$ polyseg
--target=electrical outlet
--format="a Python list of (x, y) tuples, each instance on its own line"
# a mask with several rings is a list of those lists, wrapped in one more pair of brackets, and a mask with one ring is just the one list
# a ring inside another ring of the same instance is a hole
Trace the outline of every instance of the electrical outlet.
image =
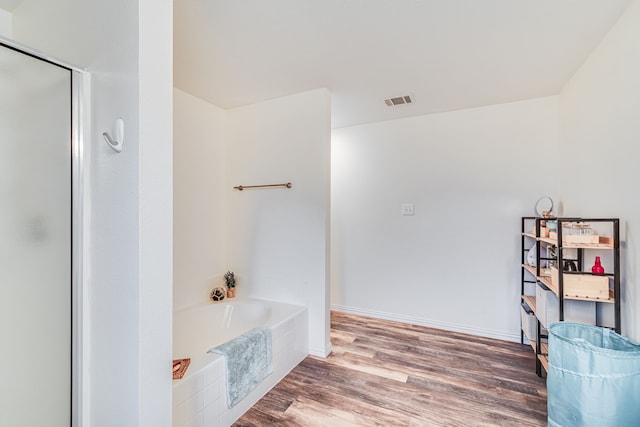
[(401, 212), (403, 216), (411, 216), (415, 214), (415, 207), (413, 203), (403, 203), (401, 206)]

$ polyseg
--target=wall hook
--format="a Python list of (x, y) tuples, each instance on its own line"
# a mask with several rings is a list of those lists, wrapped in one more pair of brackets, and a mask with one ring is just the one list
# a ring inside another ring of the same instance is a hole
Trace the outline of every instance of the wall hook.
[(124, 129), (124, 122), (123, 118), (117, 118), (114, 122), (112, 131), (113, 133), (113, 137), (107, 132), (103, 132), (103, 136), (108, 145), (116, 152), (121, 152), (123, 147)]

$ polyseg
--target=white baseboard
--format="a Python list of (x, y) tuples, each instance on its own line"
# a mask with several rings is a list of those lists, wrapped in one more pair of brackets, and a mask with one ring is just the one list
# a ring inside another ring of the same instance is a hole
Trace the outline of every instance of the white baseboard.
[(349, 314), (360, 315), (384, 320), (388, 320), (428, 327), (450, 331), (464, 333), (479, 336), (520, 343), (520, 334), (513, 334), (500, 331), (490, 330), (473, 327), (428, 319), (385, 312), (332, 304), (331, 310)]
[(329, 355), (332, 351), (332, 347), (330, 345), (326, 348), (309, 348), (309, 354), (315, 356), (325, 358), (329, 356)]

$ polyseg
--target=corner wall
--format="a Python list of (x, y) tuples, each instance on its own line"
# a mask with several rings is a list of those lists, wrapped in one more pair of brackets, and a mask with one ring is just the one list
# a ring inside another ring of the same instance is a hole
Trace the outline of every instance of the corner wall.
[(638, 200), (638, 183), (640, 179), (640, 168), (638, 164), (640, 157), (640, 123), (638, 115), (640, 109), (640, 1), (632, 2), (627, 10), (583, 65), (564, 87), (560, 95), (560, 142), (561, 164), (559, 176), (559, 193), (566, 215), (617, 217), (621, 218), (622, 262), (622, 333), (640, 342), (640, 204)]
[(229, 269), (226, 258), (225, 225), (227, 221), (228, 205), (226, 199), (230, 191), (226, 186), (225, 172), (226, 112), (220, 108), (175, 88), (174, 93), (174, 199), (173, 207), (174, 215), (174, 310), (206, 301), (212, 288), (223, 285), (222, 275)]
[[(329, 330), (328, 279), (329, 212), (331, 101), (329, 92), (324, 88), (227, 111), (228, 113), (228, 136), (226, 163), (227, 168), (225, 189), (228, 193), (228, 224), (227, 229), (228, 269), (236, 271), (239, 280), (238, 294), (304, 305), (309, 309), (310, 353), (325, 356), (330, 351)], [(232, 186), (280, 183), (293, 183), (292, 189), (232, 190)]]
[[(510, 340), (519, 341), (520, 245), (520, 215), (533, 215), (536, 200), (543, 195), (555, 196), (556, 170), (554, 154), (557, 150), (557, 96), (532, 100), (382, 122), (333, 130), (332, 143), (332, 307), (338, 310)], [(415, 204), (415, 216), (402, 216), (400, 206), (405, 203)]]

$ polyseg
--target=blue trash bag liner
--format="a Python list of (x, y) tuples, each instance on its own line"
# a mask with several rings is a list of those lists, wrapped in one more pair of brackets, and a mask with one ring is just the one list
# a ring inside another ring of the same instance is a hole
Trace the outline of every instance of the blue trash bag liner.
[(549, 326), (549, 353), (547, 383), (548, 405), (548, 426), (574, 427), (581, 426), (613, 427), (640, 426), (640, 345), (606, 328), (568, 322), (558, 322)]

